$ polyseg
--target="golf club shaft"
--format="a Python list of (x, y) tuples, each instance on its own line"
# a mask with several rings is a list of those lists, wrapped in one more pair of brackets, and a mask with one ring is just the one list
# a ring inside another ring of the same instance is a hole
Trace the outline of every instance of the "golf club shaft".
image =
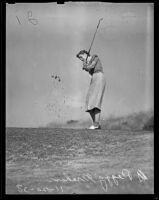
[[(103, 20), (103, 18), (99, 19), (99, 20), (96, 30), (94, 34), (93, 39), (92, 41), (89, 49), (88, 52), (90, 54), (91, 49), (96, 35), (97, 31), (98, 28), (101, 20)], [(88, 54), (87, 57), (88, 59)], [(87, 63), (87, 58), (86, 61)]]

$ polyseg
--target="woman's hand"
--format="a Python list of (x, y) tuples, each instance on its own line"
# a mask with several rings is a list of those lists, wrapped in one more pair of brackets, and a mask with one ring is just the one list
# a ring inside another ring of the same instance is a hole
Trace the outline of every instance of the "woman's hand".
[(86, 67), (87, 67), (88, 63), (85, 61), (83, 61), (83, 66)]
[(85, 62), (83, 62), (83, 70), (88, 71), (87, 66), (89, 65)]
[(88, 71), (88, 68), (84, 66), (82, 69), (86, 71)]
[(90, 71), (86, 68), (85, 67), (81, 68), (86, 71)]

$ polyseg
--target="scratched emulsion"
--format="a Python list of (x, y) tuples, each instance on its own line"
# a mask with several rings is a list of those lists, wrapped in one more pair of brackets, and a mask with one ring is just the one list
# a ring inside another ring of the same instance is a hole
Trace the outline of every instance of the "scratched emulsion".
[(6, 128), (6, 194), (13, 194), (82, 194), (86, 193), (107, 194), (119, 194), (126, 193), (130, 194), (145, 193), (153, 193), (153, 132), (135, 131), (116, 131), (98, 130), (96, 131), (86, 130), (36, 128)]

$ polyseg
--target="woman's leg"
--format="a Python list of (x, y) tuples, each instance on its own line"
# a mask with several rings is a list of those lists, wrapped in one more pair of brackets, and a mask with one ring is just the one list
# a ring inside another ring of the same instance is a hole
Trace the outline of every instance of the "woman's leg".
[(99, 126), (100, 124), (100, 120), (101, 112), (98, 108), (94, 108), (94, 118), (95, 116), (94, 122), (94, 126)]
[(89, 113), (92, 119), (94, 125), (95, 119), (95, 114), (93, 109), (89, 111)]

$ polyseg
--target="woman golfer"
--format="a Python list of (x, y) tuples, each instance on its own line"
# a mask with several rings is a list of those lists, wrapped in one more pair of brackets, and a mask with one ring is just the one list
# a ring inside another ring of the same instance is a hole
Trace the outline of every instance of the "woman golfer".
[(87, 71), (91, 76), (91, 80), (90, 84), (86, 98), (86, 112), (90, 112), (89, 113), (92, 119), (93, 124), (88, 128), (91, 129), (101, 129), (100, 121), (101, 107), (103, 97), (105, 89), (106, 81), (104, 76), (103, 69), (102, 65), (97, 55), (93, 55), (91, 56), (87, 51), (83, 50), (82, 50), (76, 55), (82, 62), (83, 60), (83, 70)]

